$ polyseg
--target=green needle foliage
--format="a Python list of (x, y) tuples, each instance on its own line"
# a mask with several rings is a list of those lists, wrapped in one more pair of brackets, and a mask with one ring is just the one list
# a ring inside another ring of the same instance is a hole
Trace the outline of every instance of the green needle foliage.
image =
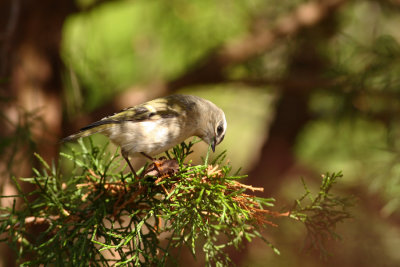
[[(240, 184), (238, 180), (244, 176), (230, 175), (232, 168), (228, 165), (220, 167), (225, 157), (224, 152), (208, 164), (208, 156), (202, 165), (194, 166), (184, 163), (186, 157), (191, 153), (192, 143), (177, 146), (167, 154), (169, 158), (159, 159), (139, 172), (143, 178), (136, 180), (131, 173), (124, 173), (121, 169), (121, 160), (118, 154), (109, 154), (105, 147), (101, 149), (91, 142), (87, 145), (80, 141), (81, 151), (60, 154), (73, 163), (72, 173), (65, 176), (54, 165), (50, 166), (37, 155), (43, 165), (43, 170), (34, 170), (36, 177), (21, 179), (37, 186), (37, 190), (26, 196), (21, 191), (20, 195), (25, 201), (26, 208), (17, 211), (12, 207), (1, 219), (1, 232), (7, 232), (10, 245), (15, 249), (22, 264), (26, 266), (45, 264), (85, 266), (89, 263), (94, 266), (103, 266), (132, 264), (137, 265), (163, 265), (172, 260), (171, 254), (172, 248), (188, 247), (195, 257), (198, 253), (197, 245), (201, 243), (207, 265), (228, 265), (229, 258), (224, 249), (229, 246), (239, 247), (243, 239), (250, 240), (255, 237), (262, 237), (258, 230), (269, 220), (264, 216), (270, 213), (264, 208), (272, 206), (272, 199), (257, 198), (243, 193), (246, 189), (261, 190)], [(35, 200), (30, 202), (26, 199), (33, 196)]]
[[(210, 163), (207, 155), (203, 164), (194, 166), (184, 161), (192, 151), (193, 143), (183, 143), (166, 153), (167, 157), (159, 159), (139, 170), (140, 180), (135, 179), (131, 173), (126, 171), (117, 152), (113, 154), (107, 151), (106, 147), (100, 148), (89, 141), (87, 145), (80, 139), (80, 150), (60, 154), (73, 164), (72, 171), (67, 174), (61, 172), (54, 164), (50, 166), (36, 154), (43, 166), (43, 170), (34, 169), (35, 177), (19, 179), (36, 185), (37, 189), (27, 195), (20, 191), (19, 195), (10, 197), (19, 197), (25, 202), (23, 207), (17, 210), (14, 206), (10, 208), (2, 208), (0, 219), (0, 235), (16, 253), (21, 266), (51, 265), (60, 266), (118, 266), (122, 265), (159, 266), (177, 263), (176, 251), (186, 246), (196, 259), (201, 254), (207, 266), (226, 266), (232, 264), (225, 248), (232, 247), (239, 248), (244, 240), (250, 241), (254, 238), (260, 238), (278, 254), (278, 250), (260, 234), (260, 230), (269, 225), (276, 225), (271, 221), (274, 217), (283, 216), (304, 222), (309, 229), (315, 220), (314, 216), (307, 215), (308, 208), (299, 209), (302, 198), (298, 203), (298, 207), (291, 213), (279, 213), (268, 210), (273, 206), (273, 199), (255, 197), (245, 192), (263, 191), (237, 181), (244, 177), (232, 173), (232, 167), (224, 163), (226, 153), (222, 153)], [(324, 206), (328, 195), (321, 195), (312, 203), (322, 209), (329, 211), (331, 206)], [(320, 220), (331, 221), (327, 228), (334, 227), (337, 220), (332, 222), (329, 213)], [(333, 184), (326, 179), (325, 187), (329, 187)], [(20, 188), (18, 180), (14, 179), (16, 186)], [(321, 231), (315, 227), (315, 232)]]
[(353, 198), (336, 196), (330, 192), (333, 186), (337, 181), (338, 179), (343, 177), (342, 172), (328, 174), (322, 175), (322, 182), (319, 191), (316, 195), (313, 195), (303, 180), (302, 180), (305, 191), (304, 195), (297, 200), (296, 200), (291, 212), (290, 217), (300, 221), (304, 224), (307, 230), (307, 238), (306, 249), (314, 249), (320, 252), (322, 257), (326, 258), (328, 252), (326, 251), (324, 241), (331, 239), (340, 239), (340, 236), (334, 231), (337, 224), (347, 219), (351, 218), (351, 214), (346, 210), (353, 205)]

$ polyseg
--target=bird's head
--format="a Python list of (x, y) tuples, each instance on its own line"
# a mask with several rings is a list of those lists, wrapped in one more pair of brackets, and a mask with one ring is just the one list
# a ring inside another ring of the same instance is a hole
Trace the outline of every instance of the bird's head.
[(214, 153), (215, 151), (215, 147), (223, 141), (227, 128), (227, 124), (224, 112), (219, 108), (211, 102), (207, 101), (208, 103), (207, 108), (203, 109), (201, 117), (202, 117), (201, 128), (201, 132), (198, 136), (204, 141), (211, 146)]

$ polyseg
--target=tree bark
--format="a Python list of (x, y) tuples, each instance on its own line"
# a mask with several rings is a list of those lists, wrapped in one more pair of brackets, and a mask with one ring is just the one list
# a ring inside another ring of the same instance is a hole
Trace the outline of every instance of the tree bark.
[[(35, 162), (32, 151), (36, 151), (48, 162), (55, 158), (58, 148), (57, 144), (61, 133), (62, 111), (62, 102), (61, 98), (63, 85), (61, 77), (63, 66), (60, 56), (60, 47), (63, 23), (66, 17), (76, 11), (75, 2), (68, 0), (43, 0), (39, 1), (31, 0), (9, 0), (0, 2), (0, 72), (1, 88), (0, 95), (3, 103), (0, 108), (0, 112), (7, 120), (1, 128), (0, 133), (1, 138), (15, 140), (15, 146), (5, 148), (0, 165), (0, 189), (3, 195), (12, 195), (16, 193), (9, 178), (12, 174), (18, 177), (25, 177), (30, 175), (32, 167)], [(16, 264), (11, 252), (4, 248), (0, 248), (1, 257), (3, 266), (12, 266)], [(28, 192), (33, 189), (25, 185), (24, 191)], [(11, 203), (4, 203), (3, 198), (1, 206), (6, 206)]]

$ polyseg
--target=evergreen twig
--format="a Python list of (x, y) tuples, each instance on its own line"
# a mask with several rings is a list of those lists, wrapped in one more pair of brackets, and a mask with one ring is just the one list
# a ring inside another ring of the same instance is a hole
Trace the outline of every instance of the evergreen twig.
[(302, 197), (296, 200), (292, 209), (288, 215), (291, 218), (301, 221), (305, 226), (307, 230), (307, 236), (305, 250), (313, 249), (319, 251), (321, 256), (325, 258), (329, 255), (325, 242), (331, 239), (340, 239), (340, 237), (335, 230), (337, 224), (351, 218), (351, 216), (347, 209), (354, 205), (352, 197), (342, 197), (334, 195), (330, 191), (339, 178), (343, 177), (342, 172), (336, 173), (327, 173), (322, 176), (322, 182), (318, 192), (315, 196), (311, 192), (302, 178), (302, 180), (305, 191)]
[[(337, 173), (323, 175), (319, 193), (314, 197), (304, 182), (306, 193), (298, 199), (290, 212), (279, 213), (270, 210), (275, 199), (255, 197), (252, 193), (263, 189), (240, 183), (241, 176), (236, 173), (231, 176), (232, 168), (229, 164), (223, 164), (226, 156), (225, 151), (210, 161), (208, 153), (202, 165), (193, 165), (184, 161), (192, 151), (193, 143), (182, 143), (166, 153), (167, 157), (159, 159), (137, 171), (142, 178), (138, 181), (130, 172), (126, 173), (121, 168), (122, 163), (117, 150), (113, 155), (104, 147), (95, 146), (91, 140), (86, 144), (79, 139), (80, 150), (60, 154), (72, 164), (72, 171), (62, 174), (55, 164), (49, 165), (39, 155), (34, 154), (43, 165), (43, 170), (34, 169), (35, 177), (14, 179), (17, 189), (21, 180), (36, 185), (37, 189), (27, 195), (20, 190), (17, 195), (0, 197), (23, 198), (26, 207), (18, 210), (14, 206), (0, 209), (0, 242), (6, 241), (15, 251), (21, 266), (45, 265), (68, 266), (110, 266), (130, 265), (161, 266), (174, 261), (173, 248), (188, 247), (195, 259), (203, 251), (206, 265), (225, 266), (231, 264), (226, 248), (231, 247), (239, 248), (244, 240), (250, 241), (254, 238), (260, 238), (278, 254), (278, 250), (260, 233), (265, 226), (276, 226), (272, 219), (276, 217), (288, 217), (304, 223), (308, 232), (310, 247), (325, 251), (324, 240), (339, 237), (334, 230), (336, 224), (351, 217), (345, 209), (352, 204), (349, 198), (340, 198), (330, 193), (331, 188), (342, 175)], [(28, 196), (34, 196), (34, 202), (28, 202)]]

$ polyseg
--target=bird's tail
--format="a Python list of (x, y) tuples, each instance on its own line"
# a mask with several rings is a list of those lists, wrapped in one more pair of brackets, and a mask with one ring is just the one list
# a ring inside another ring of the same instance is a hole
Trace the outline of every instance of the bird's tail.
[(80, 130), (80, 131), (76, 133), (66, 137), (61, 140), (62, 143), (76, 140), (80, 138), (89, 136), (96, 133), (103, 132), (108, 129), (115, 126), (119, 122), (112, 121), (100, 120), (85, 127), (81, 129)]
[(74, 134), (70, 135), (66, 137), (61, 140), (61, 143), (67, 142), (74, 141), (82, 137), (86, 137), (98, 132), (99, 131), (95, 131), (85, 130), (84, 131), (80, 131)]

